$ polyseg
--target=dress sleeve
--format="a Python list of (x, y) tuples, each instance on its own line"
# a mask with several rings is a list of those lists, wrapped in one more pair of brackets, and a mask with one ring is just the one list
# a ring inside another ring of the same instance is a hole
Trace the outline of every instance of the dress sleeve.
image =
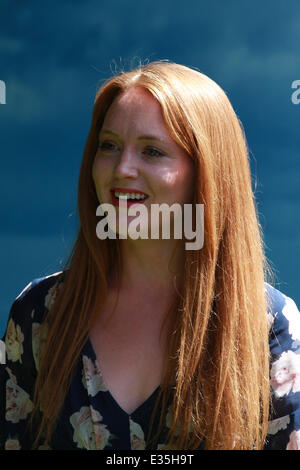
[(270, 374), (272, 398), (272, 405), (268, 430), (267, 441), (265, 448), (267, 450), (300, 450), (300, 314), (296, 304), (293, 300), (274, 288), (271, 288), (272, 299), (272, 315), (269, 317), (270, 321)]
[(30, 298), (26, 293), (28, 285), (13, 303), (11, 307), (6, 330), (3, 340), (5, 345), (5, 363), (0, 365), (1, 369), (0, 394), (0, 449), (10, 450), (31, 449), (28, 427), (28, 419), (33, 408), (33, 394), (36, 371), (32, 351), (32, 314), (33, 310)]

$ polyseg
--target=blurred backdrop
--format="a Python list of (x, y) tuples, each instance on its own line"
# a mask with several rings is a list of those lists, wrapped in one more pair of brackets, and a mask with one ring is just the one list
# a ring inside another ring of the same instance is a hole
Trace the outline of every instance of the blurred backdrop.
[(94, 98), (99, 85), (117, 70), (127, 70), (141, 62), (166, 59), (197, 68), (214, 80), (224, 89), (244, 127), (249, 145), (253, 183), (265, 244), (266, 254), (277, 275), (277, 288), (300, 304), (298, 269), (300, 254), (299, 232), (300, 170), (299, 145), (300, 104), (292, 103), (292, 82), (300, 79), (300, 0), (281, 2), (254, 0), (111, 0), (107, 2), (99, 0), (43, 0), (0, 0), (0, 78), (6, 85), (6, 102), (0, 105), (1, 202), (0, 207), (1, 228), (0, 243), (1, 276), (0, 289), (0, 336), (4, 333), (10, 307), (14, 299), (31, 280), (60, 270), (74, 241), (78, 222), (76, 211), (77, 184), (82, 153), (89, 129)]

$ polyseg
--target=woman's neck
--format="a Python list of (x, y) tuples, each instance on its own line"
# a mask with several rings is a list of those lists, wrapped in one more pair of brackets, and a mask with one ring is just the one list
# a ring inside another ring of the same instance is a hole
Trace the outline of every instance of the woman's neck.
[(181, 282), (184, 271), (184, 251), (180, 240), (120, 240), (120, 244), (122, 265), (122, 275), (119, 287), (114, 283), (117, 281), (112, 281), (112, 286), (121, 288), (119, 290), (133, 291), (140, 294), (152, 292), (153, 294), (168, 291), (172, 293), (174, 289), (174, 280), (177, 284)]

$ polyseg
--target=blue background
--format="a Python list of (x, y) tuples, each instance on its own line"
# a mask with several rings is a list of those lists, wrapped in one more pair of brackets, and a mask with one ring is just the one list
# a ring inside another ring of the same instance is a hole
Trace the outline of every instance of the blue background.
[(6, 104), (0, 104), (1, 203), (0, 208), (1, 227), (0, 242), (1, 277), (0, 288), (0, 334), (4, 333), (7, 318), (12, 301), (32, 279), (59, 271), (74, 241), (78, 219), (76, 213), (77, 184), (82, 153), (89, 128), (94, 98), (98, 86), (116, 70), (127, 69), (141, 62), (166, 59), (197, 68), (217, 82), (226, 92), (244, 126), (250, 151), (253, 184), (266, 246), (266, 254), (277, 275), (277, 287), (300, 304), (298, 268), (300, 250), (299, 235), (300, 164), (299, 155), (300, 106), (292, 103), (292, 82), (300, 78), (299, 62), (300, 42), (300, 0), (289, 0), (285, 2), (221, 0), (146, 0), (74, 1), (0, 0), (0, 79), (6, 82)]

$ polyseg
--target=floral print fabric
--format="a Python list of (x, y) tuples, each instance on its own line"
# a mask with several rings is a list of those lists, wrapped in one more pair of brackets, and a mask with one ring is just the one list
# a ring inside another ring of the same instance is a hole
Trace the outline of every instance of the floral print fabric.
[[(167, 403), (163, 430), (151, 447), (147, 447), (146, 438), (153, 407), (159, 391), (159, 386), (145, 402), (129, 415), (119, 406), (105, 385), (91, 342), (88, 340), (83, 349), (56, 427), (50, 442), (40, 442), (39, 449), (100, 450), (167, 450), (166, 437), (172, 422), (171, 406)], [(0, 364), (0, 448), (9, 450), (32, 449), (32, 444), (27, 425), (33, 406), (33, 393), (35, 380), (39, 366), (39, 358), (46, 339), (47, 331), (40, 328), (45, 313), (51, 306), (58, 292), (63, 286), (63, 271), (32, 281), (15, 300), (11, 308), (4, 339), (6, 347), (6, 364)], [(268, 318), (270, 330), (269, 340), (270, 348), (270, 376), (272, 391), (272, 405), (265, 450), (300, 450), (300, 314), (294, 301), (265, 282), (266, 293), (270, 307)], [(158, 426), (159, 410), (154, 421), (152, 436)]]

